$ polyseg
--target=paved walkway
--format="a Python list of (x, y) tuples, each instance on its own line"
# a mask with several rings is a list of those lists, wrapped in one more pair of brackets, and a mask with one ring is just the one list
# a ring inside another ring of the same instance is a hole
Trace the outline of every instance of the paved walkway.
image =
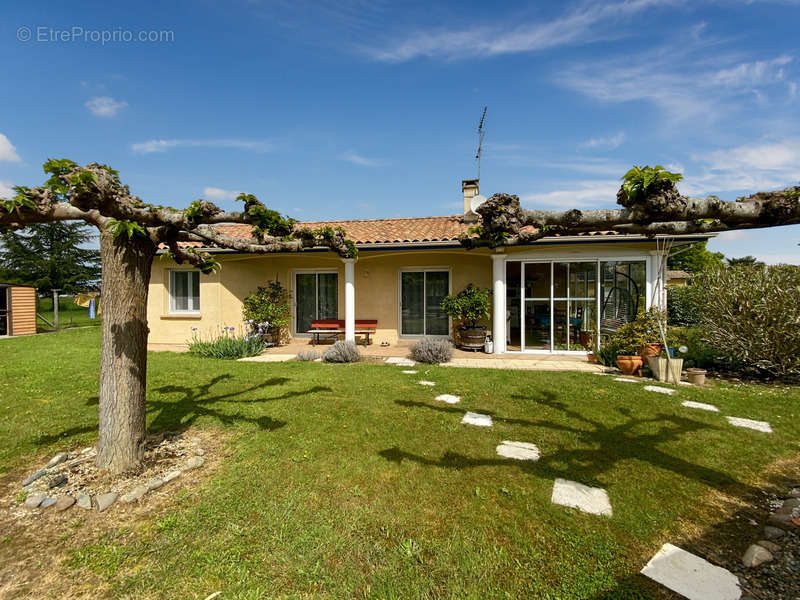
[(601, 373), (605, 372), (605, 368), (601, 365), (588, 362), (585, 358), (564, 355), (551, 358), (539, 359), (537, 355), (530, 355), (524, 359), (508, 359), (502, 355), (497, 358), (454, 358), (448, 363), (441, 364), (447, 367), (476, 368), (489, 368), (515, 370), (560, 371), (596, 372)]

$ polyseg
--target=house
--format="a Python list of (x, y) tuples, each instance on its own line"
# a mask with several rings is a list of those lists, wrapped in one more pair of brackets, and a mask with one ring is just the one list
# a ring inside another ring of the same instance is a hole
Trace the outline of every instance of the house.
[(36, 334), (36, 289), (29, 285), (0, 283), (0, 336), (11, 336)]
[(666, 286), (684, 286), (689, 284), (693, 276), (691, 273), (684, 270), (666, 270)]
[[(196, 269), (164, 260), (154, 262), (149, 289), (148, 314), (151, 348), (160, 349), (185, 344), (195, 330), (204, 335), (226, 326), (242, 326), (242, 299), (271, 280), (278, 280), (290, 293), (292, 305), (291, 337), (307, 338), (312, 320), (328, 318), (344, 319), (347, 339), (355, 339), (355, 319), (377, 319), (377, 329), (372, 342), (394, 344), (424, 336), (452, 336), (455, 324), (439, 309), (442, 298), (471, 284), (493, 290), (493, 316), (487, 324), (494, 339), (494, 353), (517, 352), (553, 353), (586, 351), (584, 346), (595, 332), (617, 326), (653, 304), (664, 306), (663, 239), (609, 232), (547, 237), (527, 245), (494, 249), (465, 250), (457, 240), (476, 222), (470, 206), (478, 192), (478, 180), (462, 181), (464, 214), (451, 216), (300, 223), (303, 227), (340, 226), (359, 249), (358, 259), (343, 259), (326, 248), (312, 249), (299, 253), (256, 255), (209, 247), (223, 268), (213, 275), (202, 275)], [(250, 238), (251, 225), (232, 224), (217, 226), (227, 235)], [(705, 240), (708, 235), (672, 236), (673, 246)]]

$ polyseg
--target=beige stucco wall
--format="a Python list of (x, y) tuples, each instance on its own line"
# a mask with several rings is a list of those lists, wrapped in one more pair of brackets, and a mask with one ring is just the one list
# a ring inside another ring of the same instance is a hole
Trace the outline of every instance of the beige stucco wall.
[[(338, 274), (339, 297), (338, 302), (339, 319), (344, 319), (344, 262), (332, 252), (305, 252), (305, 253), (264, 256), (250, 255), (218, 255), (222, 268), (217, 274), (200, 276), (200, 315), (169, 315), (169, 269), (185, 269), (168, 260), (156, 260), (153, 266), (148, 302), (149, 340), (153, 348), (185, 344), (192, 334), (192, 327), (197, 327), (199, 334), (208, 335), (223, 326), (242, 327), (242, 299), (258, 287), (277, 277), (294, 299), (293, 273), (298, 270), (335, 270)], [(398, 338), (399, 272), (404, 269), (440, 267), (450, 271), (451, 293), (458, 292), (470, 283), (480, 287), (492, 288), (492, 266), (491, 251), (484, 249), (469, 251), (456, 248), (439, 250), (362, 251), (355, 266), (355, 319), (378, 319), (378, 330), (373, 339), (377, 345), (384, 341), (394, 343)], [(507, 249), (508, 258), (587, 257), (638, 254), (645, 254), (654, 247), (647, 244), (587, 244), (583, 245), (553, 245)]]
[[(199, 334), (209, 335), (223, 326), (242, 327), (242, 299), (261, 285), (277, 278), (289, 292), (294, 302), (294, 272), (304, 270), (334, 271), (338, 273), (338, 317), (344, 320), (344, 262), (334, 254), (329, 252), (309, 252), (302, 254), (263, 256), (222, 255), (217, 258), (223, 266), (218, 273), (200, 277), (200, 315), (169, 314), (169, 270), (184, 268), (168, 260), (157, 260), (153, 266), (148, 301), (149, 341), (153, 347), (184, 344), (192, 335), (192, 327), (196, 327)], [(378, 319), (378, 330), (373, 343), (397, 341), (398, 335), (398, 318), (399, 274), (401, 269), (420, 267), (425, 268), (440, 267), (451, 272), (451, 292), (459, 291), (469, 283), (484, 287), (491, 287), (491, 261), (486, 251), (468, 253), (458, 249), (434, 251), (362, 252), (355, 266), (356, 319)]]

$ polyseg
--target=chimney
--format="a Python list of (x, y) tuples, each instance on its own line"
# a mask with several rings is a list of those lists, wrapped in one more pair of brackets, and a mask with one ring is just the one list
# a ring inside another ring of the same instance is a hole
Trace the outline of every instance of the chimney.
[(471, 180), (462, 180), (462, 187), (464, 206), (464, 214), (472, 214), (471, 205), (472, 198), (479, 194), (479, 179), (473, 179)]

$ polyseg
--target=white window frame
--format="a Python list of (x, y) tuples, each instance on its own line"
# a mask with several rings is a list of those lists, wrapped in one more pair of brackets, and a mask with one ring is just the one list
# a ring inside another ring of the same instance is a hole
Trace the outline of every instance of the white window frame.
[[(200, 274), (200, 270), (180, 269), (173, 269), (169, 271), (169, 314), (188, 315), (200, 315), (200, 287), (199, 282)], [(188, 273), (189, 283), (186, 289), (190, 290), (193, 286), (191, 281), (192, 277), (197, 278), (198, 286), (198, 290), (197, 305), (195, 305), (194, 297), (191, 295), (188, 296), (188, 304), (190, 308), (184, 310), (176, 308), (176, 298), (174, 293), (175, 289), (175, 276), (179, 273)]]
[(452, 287), (453, 283), (452, 268), (447, 266), (434, 266), (432, 267), (403, 267), (398, 270), (397, 279), (397, 330), (399, 339), (419, 339), (425, 337), (448, 339), (451, 337), (452, 329), (452, 319), (448, 315), (448, 334), (436, 335), (425, 335), (424, 331), (426, 323), (426, 298), (425, 289), (423, 292), (423, 334), (404, 334), (402, 330), (402, 277), (403, 273), (418, 272), (448, 272), (448, 295), (452, 295)]
[[(601, 282), (600, 263), (605, 262), (643, 262), (645, 266), (645, 309), (649, 310), (652, 304), (650, 296), (655, 276), (654, 270), (651, 266), (651, 258), (658, 258), (647, 254), (638, 252), (627, 254), (612, 254), (598, 253), (591, 257), (585, 256), (562, 254), (556, 254), (546, 257), (540, 256), (534, 257), (524, 253), (506, 257), (504, 265), (510, 262), (519, 261), (521, 265), (521, 281), (524, 282), (525, 268), (525, 263), (550, 263), (551, 267), (550, 288), (550, 298), (524, 298), (524, 284), (521, 288), (519, 301), (522, 318), (524, 319), (525, 301), (530, 300), (550, 301), (551, 327), (550, 337), (551, 349), (540, 349), (526, 348), (524, 326), (521, 330), (520, 350), (506, 350), (507, 353), (518, 354), (565, 354), (586, 355), (587, 351), (569, 350), (556, 350), (552, 349), (554, 322), (553, 316), (554, 301), (559, 300), (553, 296), (553, 270), (555, 262), (597, 262), (596, 299), (597, 305), (596, 325), (599, 331), (600, 322)], [(506, 284), (507, 271), (504, 266), (503, 273), (504, 289)]]
[[(297, 274), (336, 274), (337, 278), (337, 320), (341, 305), (340, 298), (339, 298), (341, 278), (340, 270), (336, 268), (304, 268), (300, 269), (291, 269), (291, 292), (292, 314), (292, 336), (300, 338), (310, 338), (313, 336), (306, 331), (297, 331)], [(319, 292), (317, 287), (317, 297), (315, 298), (317, 315), (318, 314)]]

